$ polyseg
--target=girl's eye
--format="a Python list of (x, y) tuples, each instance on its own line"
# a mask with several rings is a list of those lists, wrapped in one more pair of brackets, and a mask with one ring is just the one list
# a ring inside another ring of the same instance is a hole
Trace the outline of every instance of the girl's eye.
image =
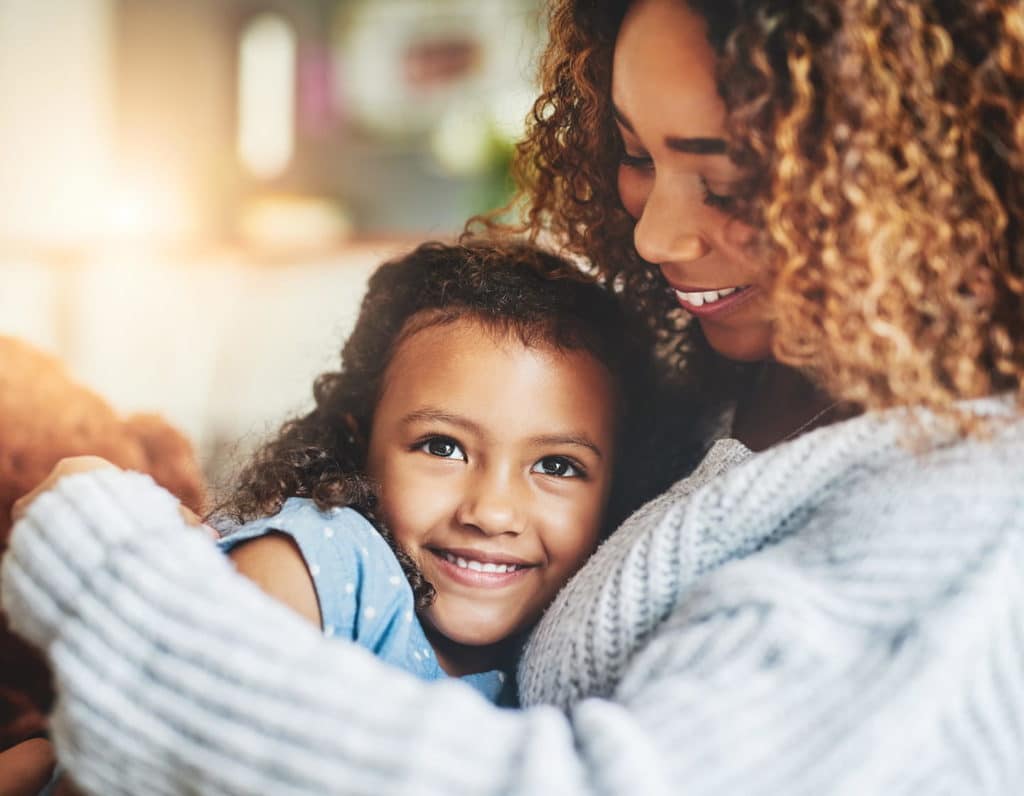
[(449, 459), (465, 461), (466, 457), (464, 453), (457, 442), (451, 438), (439, 436), (429, 438), (418, 446), (418, 449), (432, 456)]
[(583, 469), (572, 461), (562, 456), (549, 456), (541, 459), (533, 465), (531, 471), (537, 473), (562, 478), (576, 478), (585, 476)]
[(734, 202), (733, 197), (715, 193), (711, 189), (707, 180), (701, 175), (700, 182), (703, 194), (703, 201), (706, 205), (725, 212), (731, 211)]

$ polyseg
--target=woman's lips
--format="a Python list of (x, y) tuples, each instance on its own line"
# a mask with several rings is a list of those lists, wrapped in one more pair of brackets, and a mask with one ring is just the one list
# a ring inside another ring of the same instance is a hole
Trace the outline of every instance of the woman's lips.
[(695, 316), (701, 318), (708, 318), (718, 316), (731, 311), (746, 303), (757, 294), (758, 290), (756, 286), (746, 285), (741, 286), (722, 288), (715, 290), (684, 290), (676, 286), (672, 286), (677, 301), (682, 307)]

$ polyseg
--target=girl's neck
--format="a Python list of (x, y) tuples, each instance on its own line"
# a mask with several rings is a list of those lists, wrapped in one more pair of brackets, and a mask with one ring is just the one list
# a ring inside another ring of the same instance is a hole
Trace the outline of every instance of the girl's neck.
[(506, 670), (515, 658), (523, 640), (521, 636), (514, 636), (490, 645), (479, 646), (460, 644), (439, 633), (425, 621), (423, 627), (440, 666), (449, 676), (458, 677), (499, 669)]
[(753, 451), (760, 451), (814, 429), (850, 416), (852, 412), (822, 391), (801, 372), (773, 361), (767, 361), (754, 370), (748, 387), (737, 403), (733, 421), (732, 435)]

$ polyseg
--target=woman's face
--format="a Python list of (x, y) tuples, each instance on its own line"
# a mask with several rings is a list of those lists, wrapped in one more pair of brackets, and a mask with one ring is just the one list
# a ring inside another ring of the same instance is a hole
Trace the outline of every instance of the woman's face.
[(636, 249), (643, 259), (658, 267), (681, 305), (698, 319), (712, 348), (730, 359), (753, 362), (771, 356), (772, 327), (767, 318), (764, 292), (757, 286), (759, 267), (744, 251), (753, 231), (730, 214), (730, 198), (741, 173), (726, 155), (723, 133), (725, 109), (715, 85), (715, 54), (706, 37), (705, 20), (690, 10), (684, 0), (639, 0), (629, 10), (618, 34), (613, 60), (612, 101), (624, 148), (618, 175), (618, 189), (625, 209), (637, 220), (634, 236)]

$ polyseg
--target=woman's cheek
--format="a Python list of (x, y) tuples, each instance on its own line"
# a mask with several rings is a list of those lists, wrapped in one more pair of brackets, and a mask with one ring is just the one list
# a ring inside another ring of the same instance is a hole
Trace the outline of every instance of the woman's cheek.
[(624, 209), (635, 219), (639, 219), (642, 214), (649, 190), (648, 179), (645, 175), (638, 174), (634, 169), (621, 164), (617, 176), (617, 183), (620, 200)]

